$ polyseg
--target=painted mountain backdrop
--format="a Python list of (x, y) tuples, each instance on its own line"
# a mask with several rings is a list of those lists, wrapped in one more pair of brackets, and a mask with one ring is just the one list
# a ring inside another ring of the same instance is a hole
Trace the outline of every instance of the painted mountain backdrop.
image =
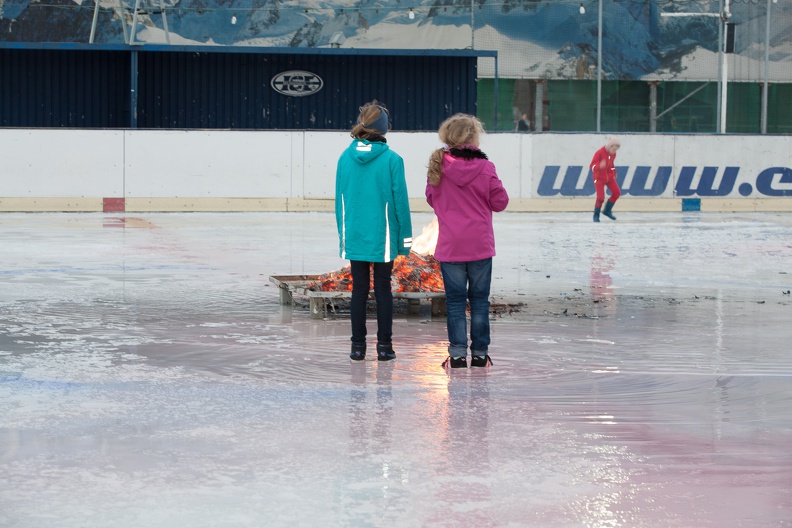
[[(598, 56), (598, 0), (550, 1), (528, 0), (419, 0), (415, 2), (364, 0), (310, 1), (264, 0), (99, 0), (94, 43), (128, 43), (134, 27), (134, 42), (275, 47), (323, 47), (403, 49), (494, 49), (499, 51), (498, 74), (503, 78), (595, 79)], [(602, 63), (604, 79), (713, 80), (718, 77), (720, 17), (718, 1), (684, 2), (665, 0), (602, 0)], [(735, 53), (728, 56), (729, 79), (736, 81), (763, 81), (765, 73), (765, 42), (769, 40), (769, 79), (774, 82), (792, 82), (792, 2), (770, 3), (770, 31), (766, 26), (767, 4), (732, 0), (730, 21), (736, 24)], [(88, 43), (96, 6), (91, 0), (0, 0), (0, 42)], [(480, 59), (479, 74), (483, 77), (494, 77), (494, 60)], [(686, 16), (663, 16), (685, 12)]]

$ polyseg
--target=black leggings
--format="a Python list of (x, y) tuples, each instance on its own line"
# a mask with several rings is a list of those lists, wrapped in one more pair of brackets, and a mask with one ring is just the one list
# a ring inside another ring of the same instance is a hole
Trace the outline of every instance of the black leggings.
[[(351, 303), (350, 307), (352, 332), (351, 341), (355, 344), (365, 346), (367, 333), (366, 324), (366, 307), (370, 289), (372, 263), (363, 261), (350, 261), (353, 284)], [(393, 261), (389, 262), (373, 262), (374, 275), (373, 280), (377, 311), (377, 343), (390, 343), (392, 339), (393, 296), (391, 290), (391, 276), (393, 268)]]

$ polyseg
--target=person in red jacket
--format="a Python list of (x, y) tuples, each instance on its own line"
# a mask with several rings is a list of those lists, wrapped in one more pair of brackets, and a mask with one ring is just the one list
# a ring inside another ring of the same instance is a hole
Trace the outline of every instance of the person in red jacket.
[(605, 197), (605, 187), (607, 186), (610, 191), (611, 195), (602, 212), (602, 214), (613, 220), (617, 219), (612, 213), (612, 208), (620, 196), (621, 192), (616, 177), (615, 163), (616, 153), (621, 146), (619, 138), (612, 136), (607, 139), (605, 146), (596, 151), (590, 164), (596, 192), (596, 198), (593, 219), (594, 222), (600, 222), (600, 213)]

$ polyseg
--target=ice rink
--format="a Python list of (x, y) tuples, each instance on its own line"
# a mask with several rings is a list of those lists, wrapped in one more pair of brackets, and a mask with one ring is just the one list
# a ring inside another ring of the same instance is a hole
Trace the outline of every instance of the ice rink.
[[(394, 326), (395, 363), (349, 362), (349, 316), (342, 308), (322, 319), (312, 318), (305, 302), (282, 306), (270, 275), (321, 274), (340, 268), (334, 217), (331, 213), (0, 214), (0, 526), (5, 528), (228, 527), (472, 527), (607, 528), (792, 527), (792, 216), (781, 213), (620, 213), (617, 220), (593, 224), (589, 213), (498, 213), (492, 299), (501, 309), (492, 317), (491, 369), (442, 370), (447, 345), (444, 319), (398, 311)], [(412, 215), (415, 235), (433, 218), (423, 213)]]

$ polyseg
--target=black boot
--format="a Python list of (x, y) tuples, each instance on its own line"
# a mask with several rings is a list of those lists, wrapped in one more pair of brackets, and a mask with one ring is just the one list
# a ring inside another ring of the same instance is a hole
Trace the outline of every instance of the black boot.
[(366, 345), (362, 344), (352, 343), (351, 348), (351, 352), (349, 357), (354, 361), (361, 361), (365, 360), (366, 350)]
[(377, 353), (379, 361), (389, 361), (395, 359), (396, 355), (392, 347), (392, 343), (377, 343)]
[(612, 210), (614, 203), (609, 201), (605, 204), (604, 211), (603, 209), (602, 214), (608, 217), (612, 220), (616, 220), (616, 217), (612, 214)]
[(600, 213), (601, 209), (598, 207), (594, 208), (593, 222), (600, 222)]

